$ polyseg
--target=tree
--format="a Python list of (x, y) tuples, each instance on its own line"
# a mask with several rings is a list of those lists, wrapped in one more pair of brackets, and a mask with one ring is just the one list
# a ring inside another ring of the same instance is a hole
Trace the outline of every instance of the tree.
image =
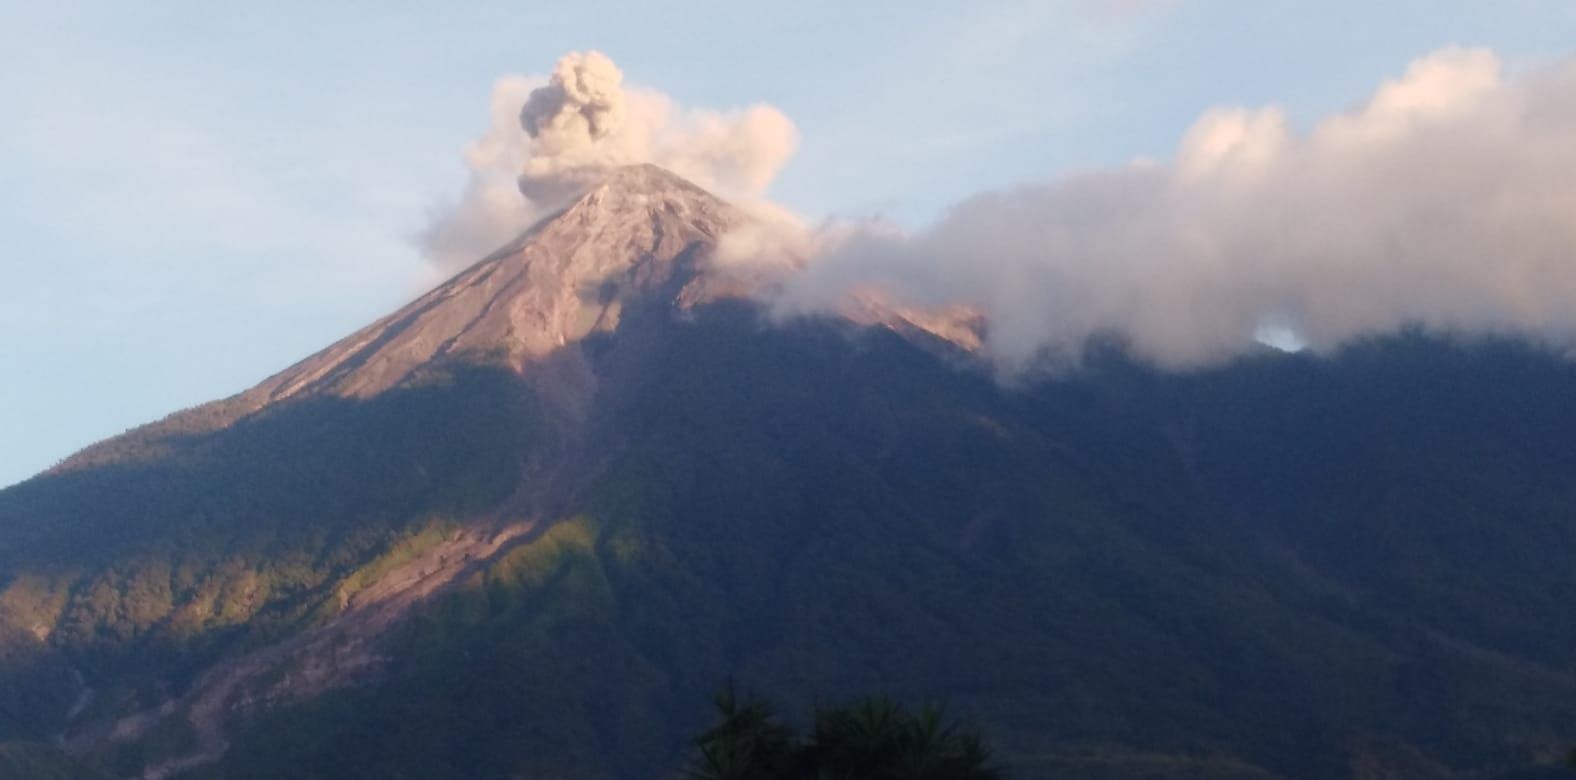
[(991, 763), (989, 750), (978, 732), (963, 724), (948, 721), (941, 706), (926, 706), (914, 713), (886, 696), (871, 696), (839, 706), (817, 709), (809, 737), (801, 738), (777, 720), (771, 704), (759, 698), (741, 699), (730, 684), (714, 698), (720, 717), (719, 723), (696, 738), (697, 755), (688, 774), (692, 780), (1000, 780), (1002, 773)]

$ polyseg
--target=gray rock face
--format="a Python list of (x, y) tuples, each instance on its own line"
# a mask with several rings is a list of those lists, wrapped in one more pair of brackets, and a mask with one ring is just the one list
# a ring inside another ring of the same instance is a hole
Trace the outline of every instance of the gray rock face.
[(649, 164), (617, 168), (562, 210), (538, 223), (517, 239), (410, 304), (269, 379), (245, 395), (253, 408), (303, 394), (326, 394), (365, 398), (394, 386), (425, 364), (453, 355), (485, 355), (521, 367), (596, 333), (613, 330), (628, 307), (645, 303), (682, 305), (715, 296), (715, 287), (700, 268), (721, 235), (746, 219), (736, 208), (670, 172)]

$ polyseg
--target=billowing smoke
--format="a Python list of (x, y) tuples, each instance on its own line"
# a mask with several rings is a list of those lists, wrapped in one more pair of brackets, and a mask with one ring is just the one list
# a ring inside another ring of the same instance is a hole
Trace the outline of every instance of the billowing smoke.
[(465, 150), (464, 159), (471, 176), (457, 205), (438, 214), (422, 237), (423, 252), (443, 270), (455, 270), (480, 258), (515, 236), (609, 166), (646, 162), (656, 163), (724, 196), (747, 201), (758, 200), (797, 147), (797, 130), (782, 112), (764, 103), (731, 112), (684, 108), (660, 92), (623, 86), (623, 74), (611, 59), (596, 51), (564, 55), (548, 78), (502, 77), (493, 87), (490, 128)]
[(650, 152), (648, 132), (623, 132), (628, 125), (621, 72), (609, 58), (595, 51), (583, 55), (576, 53), (562, 57), (548, 84), (531, 92), (519, 113), (519, 122), (532, 141), (519, 181), (522, 194), (537, 203), (563, 197), (580, 179), (606, 167), (648, 158)]
[(849, 295), (874, 288), (911, 305), (968, 304), (986, 316), (988, 352), (1008, 368), (1043, 359), (1075, 360), (1090, 337), (1115, 337), (1139, 355), (1169, 367), (1190, 367), (1223, 360), (1251, 348), (1266, 328), (1290, 332), (1313, 349), (1327, 349), (1356, 337), (1414, 326), (1446, 332), (1523, 334), (1566, 347), (1576, 343), (1576, 60), (1509, 78), (1492, 52), (1452, 48), (1421, 58), (1359, 106), (1298, 132), (1279, 108), (1220, 108), (1205, 113), (1185, 135), (1170, 163), (1143, 162), (966, 200), (934, 226), (910, 235), (885, 227), (856, 230), (834, 241), (777, 300), (787, 312), (832, 308)]

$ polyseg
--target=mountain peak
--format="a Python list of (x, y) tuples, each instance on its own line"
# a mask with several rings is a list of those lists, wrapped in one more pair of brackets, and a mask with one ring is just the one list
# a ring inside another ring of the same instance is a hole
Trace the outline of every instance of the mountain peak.
[(678, 192), (682, 191), (705, 197), (715, 198), (711, 194), (678, 174), (651, 163), (635, 163), (603, 169), (600, 177), (596, 178), (593, 190), (607, 189), (646, 194)]
[(249, 393), (252, 408), (302, 393), (365, 396), (393, 387), (427, 362), (459, 354), (504, 355), (514, 366), (537, 359), (595, 333), (613, 331), (627, 311), (641, 305), (666, 305), (705, 298), (692, 292), (704, 282), (704, 262), (723, 234), (744, 222), (745, 216), (730, 204), (677, 175), (655, 165), (641, 164), (608, 169), (565, 207), (538, 222), (513, 241), (401, 309), (273, 377)]
[[(539, 372), (542, 361), (596, 333), (611, 333), (636, 312), (657, 316), (714, 300), (747, 296), (770, 281), (734, 270), (714, 270), (709, 261), (723, 236), (751, 219), (738, 208), (672, 172), (648, 163), (596, 170), (580, 194), (509, 243), (402, 308), (270, 378), (233, 400), (232, 413), (244, 414), (285, 399), (301, 396), (369, 397), (396, 386), (434, 362), (452, 359), (500, 361), (523, 373)], [(906, 334), (928, 334), (968, 351), (978, 346), (979, 326), (973, 320), (948, 328), (887, 306), (871, 306), (849, 319), (868, 325), (882, 325)]]

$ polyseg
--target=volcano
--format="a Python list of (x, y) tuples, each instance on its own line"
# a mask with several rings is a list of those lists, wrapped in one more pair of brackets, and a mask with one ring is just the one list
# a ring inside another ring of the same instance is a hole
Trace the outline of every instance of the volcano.
[(1264, 352), (1209, 371), (1162, 373), (1108, 347), (1092, 347), (1078, 371), (1002, 386), (971, 357), (988, 322), (864, 301), (844, 314), (781, 320), (757, 302), (772, 276), (719, 263), (718, 243), (753, 217), (659, 167), (620, 167), (504, 247), (392, 314), (245, 391), (101, 442), (0, 495), (0, 776), (167, 778), (651, 778), (678, 774), (712, 692), (727, 679), (800, 708), (868, 691), (948, 705), (983, 728), (1013, 776), (1192, 778), (1494, 777), (1550, 771), (1576, 743), (1576, 446), (1576, 367), (1532, 345), (1407, 333), (1355, 344), (1331, 356)]

